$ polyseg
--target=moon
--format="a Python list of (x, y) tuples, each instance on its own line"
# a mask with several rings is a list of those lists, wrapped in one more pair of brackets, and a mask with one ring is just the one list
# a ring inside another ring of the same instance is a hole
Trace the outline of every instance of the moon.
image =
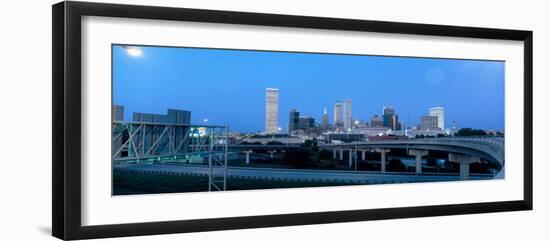
[(140, 48), (134, 47), (125, 47), (126, 51), (130, 56), (134, 57), (138, 57), (142, 56), (143, 53), (142, 52)]

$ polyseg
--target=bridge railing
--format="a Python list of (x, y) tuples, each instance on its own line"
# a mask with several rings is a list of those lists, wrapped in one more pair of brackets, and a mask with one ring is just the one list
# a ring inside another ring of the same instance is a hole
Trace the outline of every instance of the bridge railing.
[[(438, 138), (434, 137), (435, 138), (415, 138), (405, 139), (389, 140), (373, 141), (357, 142), (353, 142), (342, 144), (334, 144), (334, 146), (342, 145), (365, 144), (382, 144), (405, 143), (409, 143), (413, 144), (420, 143), (437, 143), (458, 144), (462, 144), (466, 143), (486, 145), (494, 146), (500, 148), (504, 147), (504, 138), (496, 137), (442, 137)], [(328, 144), (329, 147), (332, 144)]]
[(409, 140), (409, 143), (441, 143), (457, 145), (467, 147), (479, 147), (480, 145), (491, 150), (493, 153), (491, 154), (497, 155), (502, 158), (504, 153), (504, 144), (505, 146), (504, 138), (496, 137), (453, 137), (449, 138), (435, 138), (416, 140)]

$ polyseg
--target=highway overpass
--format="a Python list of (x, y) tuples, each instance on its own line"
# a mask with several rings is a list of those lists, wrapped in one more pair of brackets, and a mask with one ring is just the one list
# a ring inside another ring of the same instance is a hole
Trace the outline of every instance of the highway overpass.
[[(291, 169), (269, 168), (237, 167), (227, 167), (227, 178), (253, 179), (287, 181), (302, 181), (325, 182), (340, 182), (364, 184), (401, 183), (424, 182), (447, 181), (459, 181), (461, 177), (457, 174), (423, 173), (419, 175), (412, 173), (386, 173), (367, 171), (356, 171), (318, 170), (307, 170)], [(210, 168), (206, 165), (176, 164), (118, 164), (113, 167), (116, 170), (156, 174), (187, 175), (204, 176), (208, 176), (210, 172)], [(492, 179), (493, 175), (488, 175), (476, 174), (469, 177), (473, 180), (479, 180)], [(220, 175), (224, 172), (224, 168), (213, 168), (214, 175)]]

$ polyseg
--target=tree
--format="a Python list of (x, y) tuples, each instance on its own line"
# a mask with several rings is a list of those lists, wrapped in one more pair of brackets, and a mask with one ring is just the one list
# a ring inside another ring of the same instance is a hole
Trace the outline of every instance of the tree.
[(318, 144), (316, 139), (312, 139), (314, 140), (305, 140), (302, 146), (311, 151), (316, 153), (317, 152), (319, 151)]
[(275, 141), (270, 141), (265, 144), (267, 145), (283, 145), (283, 143), (279, 141), (277, 141), (273, 140)]
[(483, 130), (479, 129), (465, 128), (461, 128), (461, 129), (456, 132), (458, 133), (455, 133), (455, 136), (485, 136), (488, 134)]
[(317, 145), (317, 141), (315, 140), (311, 140), (307, 139), (309, 140), (305, 140), (302, 146), (307, 147), (305, 148), (310, 148), (318, 146)]
[(388, 162), (388, 171), (402, 172), (406, 172), (407, 170), (406, 166), (400, 161), (402, 160), (396, 159), (390, 159)]
[(324, 150), (324, 149), (319, 152), (319, 159), (322, 160), (331, 160), (332, 158), (333, 157), (331, 152), (327, 150)]
[(284, 153), (283, 156), (282, 160), (290, 165), (295, 168), (303, 168), (309, 165), (310, 165), (311, 160), (311, 156), (310, 158), (311, 153), (309, 150), (303, 148), (296, 150), (291, 150)]

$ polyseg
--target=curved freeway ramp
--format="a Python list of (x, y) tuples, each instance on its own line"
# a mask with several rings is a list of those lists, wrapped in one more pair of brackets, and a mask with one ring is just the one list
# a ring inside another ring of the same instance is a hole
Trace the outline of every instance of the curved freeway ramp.
[(479, 157), (484, 159), (497, 166), (497, 176), (504, 173), (502, 172), (505, 162), (504, 138), (496, 137), (483, 137), (479, 138), (461, 137), (456, 137), (452, 138), (428, 138), (418, 139), (396, 140), (382, 141), (356, 142), (341, 144), (329, 144), (319, 146), (325, 149), (352, 148), (369, 148), (373, 149), (378, 148), (390, 148), (413, 149), (428, 150), (445, 151), (451, 153), (457, 153)]
[[(461, 179), (458, 174), (424, 173), (417, 175), (413, 173), (393, 173), (389, 172), (385, 173), (362, 171), (356, 171), (314, 170), (309, 169), (305, 170), (289, 169), (267, 168), (229, 167), (227, 171), (228, 178), (255, 179), (286, 181), (303, 181), (326, 182), (343, 182), (369, 184), (382, 183), (400, 183), (423, 182), (450, 181), (457, 181)], [(178, 164), (117, 164), (114, 166), (115, 170), (157, 174), (188, 175), (193, 175), (208, 176), (209, 172), (209, 167), (204, 165)], [(479, 180), (492, 179), (493, 175), (471, 175), (471, 180)], [(223, 168), (214, 168), (214, 172), (219, 175), (223, 172)]]

